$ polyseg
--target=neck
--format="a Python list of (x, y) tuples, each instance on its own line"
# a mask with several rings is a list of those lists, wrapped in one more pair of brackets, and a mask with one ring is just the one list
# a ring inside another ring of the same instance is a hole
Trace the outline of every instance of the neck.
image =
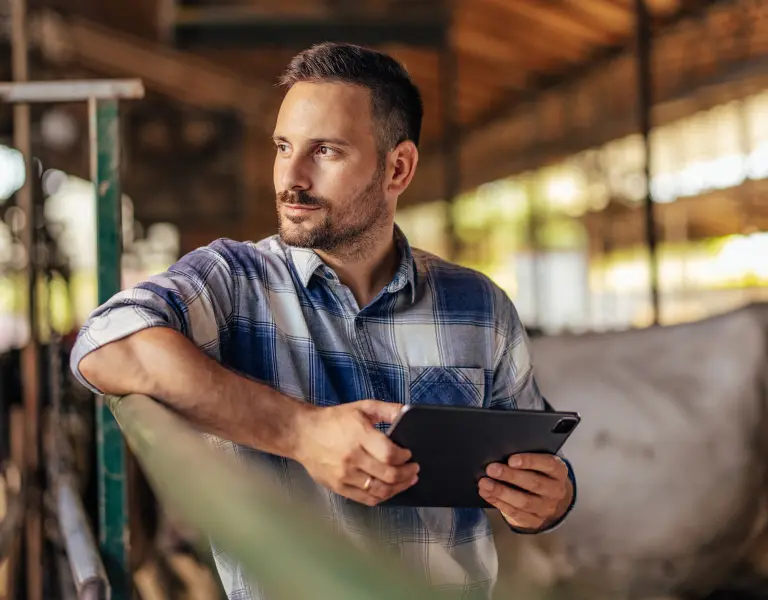
[(328, 253), (321, 251), (316, 252), (336, 273), (341, 282), (349, 288), (356, 300), (360, 308), (367, 306), (378, 294), (384, 287), (390, 283), (398, 268), (400, 258), (394, 240), (393, 227), (383, 227), (372, 233), (363, 251), (359, 249)]

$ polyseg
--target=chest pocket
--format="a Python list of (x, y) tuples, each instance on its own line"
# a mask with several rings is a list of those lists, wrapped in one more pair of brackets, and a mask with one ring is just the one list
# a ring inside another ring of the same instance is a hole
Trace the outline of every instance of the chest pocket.
[(480, 368), (426, 366), (428, 367), (409, 367), (410, 380), (409, 391), (410, 395), (409, 404), (420, 405), (435, 405), (473, 407), (484, 407), (485, 379), (484, 369)]

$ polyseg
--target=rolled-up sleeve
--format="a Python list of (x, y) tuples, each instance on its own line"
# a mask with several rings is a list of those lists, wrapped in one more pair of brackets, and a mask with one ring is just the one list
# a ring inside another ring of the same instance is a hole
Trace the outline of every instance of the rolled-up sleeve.
[(226, 327), (235, 307), (236, 282), (233, 277), (227, 241), (218, 240), (210, 245), (188, 253), (165, 272), (151, 277), (129, 289), (120, 292), (94, 311), (80, 330), (70, 357), (70, 366), (77, 379), (94, 393), (101, 393), (82, 376), (79, 366), (83, 358), (100, 347), (125, 338), (140, 331), (155, 327), (167, 327), (183, 333), (202, 350), (214, 358), (220, 358), (220, 334)]
[[(508, 410), (518, 409), (552, 411), (552, 407), (542, 394), (537, 383), (534, 372), (530, 340), (512, 302), (504, 295), (500, 298), (497, 325), (500, 334), (498, 338), (497, 363), (494, 373), (492, 398), (490, 408)], [(535, 533), (551, 532), (562, 523), (575, 506), (577, 486), (573, 467), (561, 450), (558, 455), (567, 466), (569, 478), (573, 487), (573, 497), (569, 507), (559, 520), (548, 527)], [(510, 526), (513, 531), (520, 533), (526, 533), (515, 528)]]

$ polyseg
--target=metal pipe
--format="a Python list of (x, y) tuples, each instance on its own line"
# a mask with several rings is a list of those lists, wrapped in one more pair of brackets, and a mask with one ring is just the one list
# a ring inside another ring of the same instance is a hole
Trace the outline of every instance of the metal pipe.
[(111, 596), (111, 588), (92, 529), (92, 523), (87, 516), (78, 491), (78, 481), (73, 469), (74, 461), (73, 450), (65, 435), (61, 413), (57, 411), (51, 414), (47, 424), (46, 464), (59, 531), (69, 573), (59, 574), (72, 582), (79, 600), (109, 600)]
[[(96, 202), (98, 303), (103, 304), (121, 289), (122, 229), (121, 224), (121, 195), (119, 175), (120, 156), (119, 139), (119, 113), (117, 100), (90, 98), (88, 102), (89, 118), (91, 175), (96, 195)], [(128, 500), (126, 470), (126, 453), (122, 437), (110, 411), (99, 395), (96, 404), (98, 510), (99, 546), (108, 563), (110, 581), (116, 599), (127, 599), (131, 597), (131, 567), (129, 559), (129, 545)]]
[(106, 574), (90, 524), (70, 476), (60, 473), (57, 477), (55, 495), (57, 515), (64, 545), (73, 580), (79, 599), (108, 600), (110, 596), (110, 588)]
[(58, 588), (59, 600), (78, 600), (77, 591), (74, 584), (71, 571), (67, 557), (64, 552), (57, 552), (54, 558), (56, 569)]
[(117, 79), (113, 80), (81, 80), (14, 82), (6, 82), (0, 83), (0, 100), (9, 103), (53, 103), (86, 101), (92, 98), (96, 100), (141, 99), (144, 95), (144, 87), (142, 81), (138, 79)]
[(640, 131), (643, 137), (644, 149), (644, 176), (646, 184), (646, 194), (644, 208), (646, 239), (649, 255), (650, 289), (653, 324), (658, 325), (660, 321), (658, 265), (657, 246), (657, 232), (651, 184), (651, 163), (652, 155), (650, 139), (653, 103), (652, 92), (652, 37), (650, 15), (645, 0), (635, 0), (636, 24), (636, 58), (638, 93), (638, 116)]
[(312, 598), (316, 600), (419, 600), (433, 597), (416, 575), (406, 571), (389, 557), (365, 553), (335, 532), (328, 524), (314, 517), (312, 509), (294, 497), (289, 503), (270, 476), (251, 464), (246, 467), (213, 448), (179, 416), (147, 396), (133, 395), (121, 398), (110, 397), (106, 399), (131, 449), (136, 456), (162, 504), (179, 518), (202, 531), (222, 550), (239, 560), (248, 576), (263, 585), (268, 595), (286, 598)]

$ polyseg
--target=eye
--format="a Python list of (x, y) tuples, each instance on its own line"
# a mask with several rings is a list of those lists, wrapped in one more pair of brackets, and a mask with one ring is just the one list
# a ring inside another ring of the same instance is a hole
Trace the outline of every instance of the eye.
[(322, 156), (332, 156), (336, 154), (336, 150), (330, 147), (326, 146), (319, 146), (316, 152)]
[(276, 148), (279, 152), (283, 153), (287, 151), (288, 149), (287, 144), (281, 142), (276, 144)]

